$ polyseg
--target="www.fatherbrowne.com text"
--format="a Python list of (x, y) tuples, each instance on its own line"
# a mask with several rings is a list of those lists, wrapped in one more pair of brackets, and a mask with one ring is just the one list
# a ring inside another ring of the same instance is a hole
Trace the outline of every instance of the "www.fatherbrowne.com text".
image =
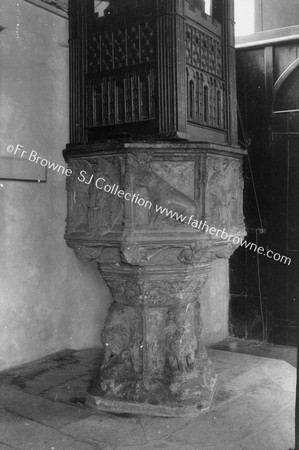
[[(228, 233), (225, 228), (221, 230), (210, 226), (203, 220), (198, 221), (193, 215), (189, 216), (184, 216), (167, 208), (157, 204), (155, 204), (155, 212), (160, 214), (169, 219), (173, 219), (181, 223), (205, 232), (211, 235), (222, 239), (230, 243), (244, 247), (254, 251), (261, 255), (282, 263), (290, 265), (291, 263), (291, 258), (285, 256), (278, 253), (274, 253), (271, 249), (266, 249), (262, 246), (257, 246), (257, 244), (251, 242), (247, 242), (243, 237), (236, 236)], [(118, 185), (114, 184), (113, 185), (105, 184), (106, 180), (102, 177), (95, 179), (93, 174), (88, 177), (86, 171), (81, 171), (77, 181), (83, 182), (89, 185), (94, 181), (96, 188), (112, 195), (116, 195), (119, 197), (145, 208), (152, 209), (153, 205), (151, 201), (143, 199), (139, 194), (131, 194), (120, 189)]]
[[(261, 255), (282, 263), (291, 265), (291, 258), (277, 253), (251, 242), (247, 242), (243, 237), (236, 236), (228, 233), (225, 228), (221, 230), (208, 225), (205, 220), (198, 221), (193, 215), (189, 216), (185, 216), (155, 203), (155, 213), (159, 213), (167, 219), (173, 219), (181, 223), (192, 227), (233, 244), (241, 246), (254, 251)], [(78, 177), (78, 181), (89, 185), (93, 182), (97, 189), (102, 190), (111, 195), (115, 195), (139, 206), (150, 210), (153, 209), (153, 202), (143, 199), (139, 194), (127, 192), (121, 189), (115, 183), (113, 186), (106, 184), (106, 180), (103, 177), (95, 178), (94, 174), (88, 175), (86, 171), (82, 170)], [(16, 147), (11, 144), (7, 146), (7, 152), (21, 157), (25, 157), (30, 161), (52, 170), (70, 177), (72, 174), (72, 170), (68, 169), (61, 165), (51, 162), (45, 158), (40, 157), (35, 150), (31, 150), (30, 155), (19, 143)]]

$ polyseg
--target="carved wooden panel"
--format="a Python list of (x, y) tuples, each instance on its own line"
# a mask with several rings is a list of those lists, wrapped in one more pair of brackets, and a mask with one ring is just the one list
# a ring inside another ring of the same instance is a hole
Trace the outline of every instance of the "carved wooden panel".
[(206, 33), (201, 28), (192, 26), (187, 23), (186, 26), (186, 55), (187, 57), (186, 62), (202, 70), (221, 78), (223, 77), (222, 48), (221, 40)]
[(71, 110), (71, 143), (88, 142), (119, 137), (144, 138), (176, 138), (197, 141), (206, 140), (218, 142), (237, 142), (235, 104), (235, 67), (231, 2), (218, 1), (222, 6), (219, 11), (214, 8), (210, 16), (204, 12), (204, 0), (169, 0), (165, 1), (151, 0), (110, 0), (101, 11), (101, 18), (94, 10), (94, 0), (73, 0), (70, 4)]
[(186, 48), (187, 98), (188, 107), (187, 112), (188, 121), (216, 128), (225, 129), (226, 125), (225, 110), (225, 97), (226, 95), (225, 82), (223, 78), (223, 60), (221, 40), (206, 33), (198, 27), (186, 24), (185, 44)]
[(107, 17), (95, 19), (94, 27), (97, 31), (90, 35), (88, 41), (88, 77), (87, 87), (88, 127), (113, 125), (154, 119), (156, 115), (156, 99), (157, 95), (156, 78), (157, 74), (156, 65), (157, 54), (156, 49), (156, 33), (154, 23), (150, 21), (146, 21), (120, 26), (119, 20), (117, 25)]

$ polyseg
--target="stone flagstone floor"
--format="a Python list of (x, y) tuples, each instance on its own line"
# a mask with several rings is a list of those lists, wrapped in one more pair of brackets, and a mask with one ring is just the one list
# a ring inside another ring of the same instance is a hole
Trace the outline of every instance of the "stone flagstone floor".
[(25, 365), (0, 373), (0, 450), (16, 449), (29, 450), (217, 450), (285, 450), (294, 447), (294, 413), (296, 369), (285, 361), (258, 356), (225, 351), (217, 349), (209, 349), (209, 354), (219, 375), (219, 387), (212, 410), (196, 418), (178, 418), (172, 419), (142, 416), (106, 414), (89, 408), (85, 405), (85, 392), (94, 372), (98, 368), (100, 354), (99, 350), (91, 349), (80, 351), (64, 351)]

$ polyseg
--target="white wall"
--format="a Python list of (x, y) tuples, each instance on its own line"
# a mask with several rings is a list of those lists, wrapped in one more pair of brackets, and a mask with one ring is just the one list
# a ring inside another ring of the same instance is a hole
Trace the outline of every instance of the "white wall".
[[(46, 184), (23, 181), (0, 181), (0, 240), (1, 269), (0, 274), (0, 370), (66, 348), (78, 348), (100, 346), (100, 333), (106, 314), (110, 298), (108, 289), (94, 266), (79, 262), (64, 241), (66, 207), (65, 176), (49, 170)], [(59, 164), (64, 164), (61, 151), (68, 141), (68, 88), (68, 21), (24, 1), (10, 0), (0, 0), (0, 25), (6, 29), (0, 33), (1, 57), (0, 95), (1, 148), (0, 159), (7, 156), (7, 145), (23, 145), (25, 150), (35, 149), (38, 154)]]

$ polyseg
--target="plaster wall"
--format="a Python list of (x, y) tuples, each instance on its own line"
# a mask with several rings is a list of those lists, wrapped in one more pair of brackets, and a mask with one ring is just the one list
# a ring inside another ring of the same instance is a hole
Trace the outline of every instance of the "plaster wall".
[[(64, 241), (66, 209), (65, 175), (48, 169), (46, 183), (0, 180), (0, 240), (1, 265), (0, 276), (0, 370), (66, 348), (79, 348), (100, 346), (100, 332), (104, 322), (110, 298), (108, 289), (94, 266), (79, 262)], [(0, 33), (1, 57), (0, 98), (1, 143), (0, 164), (7, 155), (7, 145), (22, 145), (29, 153), (33, 148), (41, 156), (58, 164), (64, 164), (61, 151), (68, 141), (68, 21), (24, 1), (0, 0), (1, 26), (6, 28)]]
[(299, 21), (299, 0), (255, 0), (255, 32), (268, 30), (298, 25)]

